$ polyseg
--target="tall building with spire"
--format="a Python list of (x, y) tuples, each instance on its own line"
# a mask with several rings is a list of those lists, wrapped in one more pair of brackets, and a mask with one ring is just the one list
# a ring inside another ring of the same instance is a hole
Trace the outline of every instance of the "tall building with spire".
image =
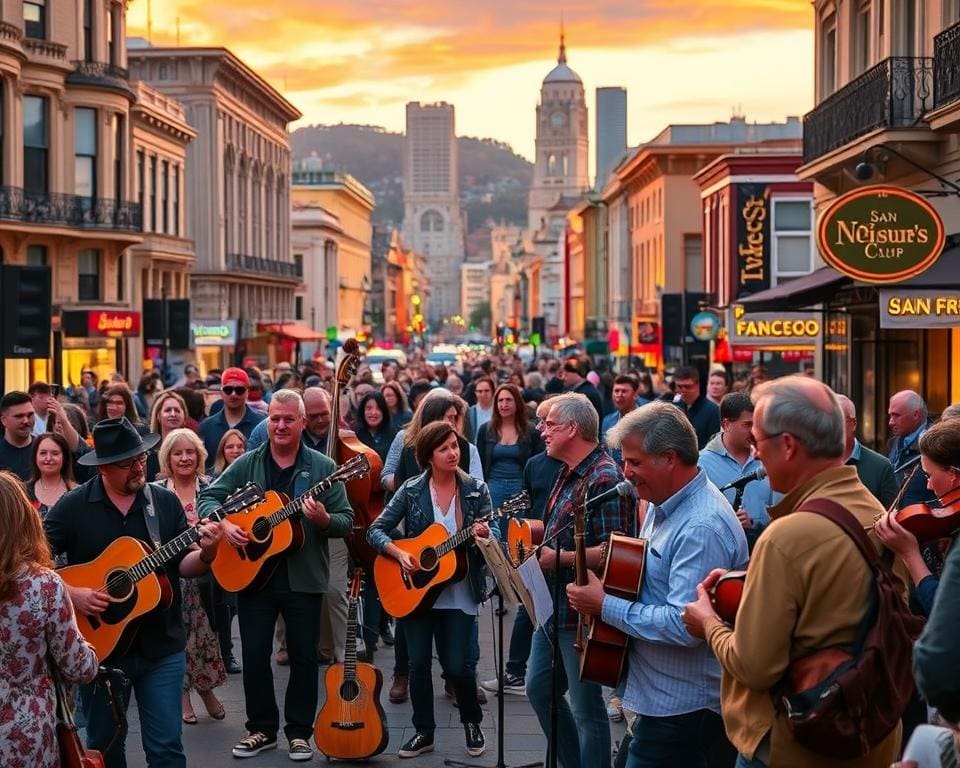
[(458, 178), (458, 159), (454, 107), (449, 103), (425, 104), (411, 102), (406, 105), (406, 128), (404, 178), (404, 207), (403, 240), (412, 250), (424, 255), (430, 276), (430, 299), (427, 319), (432, 323), (461, 313), (461, 271), (465, 250), (464, 221), (460, 205)]
[(564, 30), (561, 26), (560, 44), (557, 65), (547, 74), (542, 84), (539, 103), (536, 109), (536, 132), (534, 176), (528, 199), (528, 227), (534, 231), (561, 231), (566, 212), (589, 186), (588, 161), (589, 152), (588, 129), (588, 114), (582, 80), (567, 64)]

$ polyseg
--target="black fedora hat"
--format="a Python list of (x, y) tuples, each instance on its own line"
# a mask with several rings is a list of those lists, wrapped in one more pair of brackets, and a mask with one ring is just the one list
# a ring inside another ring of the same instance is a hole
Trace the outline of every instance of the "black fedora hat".
[(125, 417), (104, 419), (95, 425), (93, 432), (94, 450), (86, 453), (77, 460), (78, 464), (86, 466), (99, 466), (119, 462), (136, 457), (154, 448), (161, 439), (159, 435), (152, 434), (142, 437), (130, 421)]

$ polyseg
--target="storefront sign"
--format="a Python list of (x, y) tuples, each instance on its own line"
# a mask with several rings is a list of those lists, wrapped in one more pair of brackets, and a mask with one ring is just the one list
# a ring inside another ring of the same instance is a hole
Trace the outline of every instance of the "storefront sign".
[(235, 346), (237, 336), (237, 320), (226, 320), (222, 321), (190, 321), (190, 337), (193, 347), (200, 347)]
[(838, 198), (822, 215), (818, 228), (818, 245), (822, 257), (834, 269), (857, 280), (880, 284), (900, 282), (920, 274), (930, 267), (939, 258), (944, 242), (944, 226), (935, 209), (922, 197), (908, 190), (894, 187), (875, 186), (856, 190)]
[[(730, 343), (734, 345), (773, 346), (812, 346), (824, 330), (824, 321), (819, 314), (794, 312), (772, 313), (745, 313), (742, 306), (735, 306), (729, 332)], [(846, 336), (847, 323), (844, 318), (829, 320), (826, 325), (826, 331), (829, 336)]]
[(135, 337), (140, 335), (141, 323), (141, 316), (139, 312), (115, 310), (69, 310), (61, 313), (61, 325), (64, 335), (70, 337), (103, 338)]
[(738, 260), (737, 265), (737, 297), (741, 297), (770, 288), (770, 212), (769, 187), (757, 184), (737, 184), (736, 189), (736, 228)]
[(701, 341), (710, 341), (716, 338), (718, 332), (721, 326), (721, 322), (719, 317), (715, 313), (707, 311), (703, 311), (698, 313), (692, 318), (690, 326), (691, 333), (696, 340)]
[(953, 327), (960, 327), (960, 291), (940, 290), (913, 290), (891, 288), (879, 290), (880, 322), (881, 328), (910, 328), (915, 329)]

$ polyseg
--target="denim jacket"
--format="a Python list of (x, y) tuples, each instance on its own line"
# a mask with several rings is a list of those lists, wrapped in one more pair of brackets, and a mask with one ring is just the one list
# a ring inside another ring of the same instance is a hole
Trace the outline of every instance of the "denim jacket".
[[(429, 486), (430, 470), (407, 480), (400, 486), (383, 511), (369, 527), (367, 533), (368, 542), (381, 554), (392, 540), (390, 534), (403, 521), (406, 538), (414, 538), (422, 533), (434, 522), (433, 502)], [(491, 499), (485, 483), (458, 469), (457, 474), (460, 505), (464, 527), (468, 527), (491, 512)], [(467, 546), (468, 578), (474, 600), (479, 604), (485, 598), (484, 572), (484, 561), (472, 540)]]

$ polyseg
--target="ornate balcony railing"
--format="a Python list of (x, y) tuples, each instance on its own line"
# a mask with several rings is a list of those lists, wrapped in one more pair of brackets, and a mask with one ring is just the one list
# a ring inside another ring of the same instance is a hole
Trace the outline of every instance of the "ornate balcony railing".
[(929, 57), (891, 57), (882, 61), (837, 91), (804, 116), (803, 139), (803, 162), (809, 163), (871, 131), (880, 128), (901, 128), (916, 125), (933, 105), (933, 59)]
[(17, 47), (21, 47), (22, 34), (22, 30), (16, 25), (6, 22), (0, 22), (0, 41), (7, 43), (13, 43)]
[(30, 192), (18, 187), (0, 186), (0, 220), (97, 230), (142, 231), (142, 207), (139, 203), (101, 198), (92, 198), (60, 193), (44, 193)]
[(57, 60), (66, 61), (66, 56), (67, 46), (65, 45), (46, 40), (27, 37), (22, 38), (22, 46), (28, 55), (34, 55)]
[(129, 82), (129, 74), (127, 69), (105, 62), (73, 61), (74, 71), (67, 76), (66, 83), (73, 85), (80, 85), (111, 89), (121, 91), (133, 98), (136, 98)]
[(940, 107), (960, 99), (960, 23), (956, 23), (934, 37), (934, 107)]
[(242, 254), (226, 254), (226, 266), (227, 270), (273, 275), (288, 278), (297, 278), (296, 265), (291, 262), (283, 262), (273, 259)]

